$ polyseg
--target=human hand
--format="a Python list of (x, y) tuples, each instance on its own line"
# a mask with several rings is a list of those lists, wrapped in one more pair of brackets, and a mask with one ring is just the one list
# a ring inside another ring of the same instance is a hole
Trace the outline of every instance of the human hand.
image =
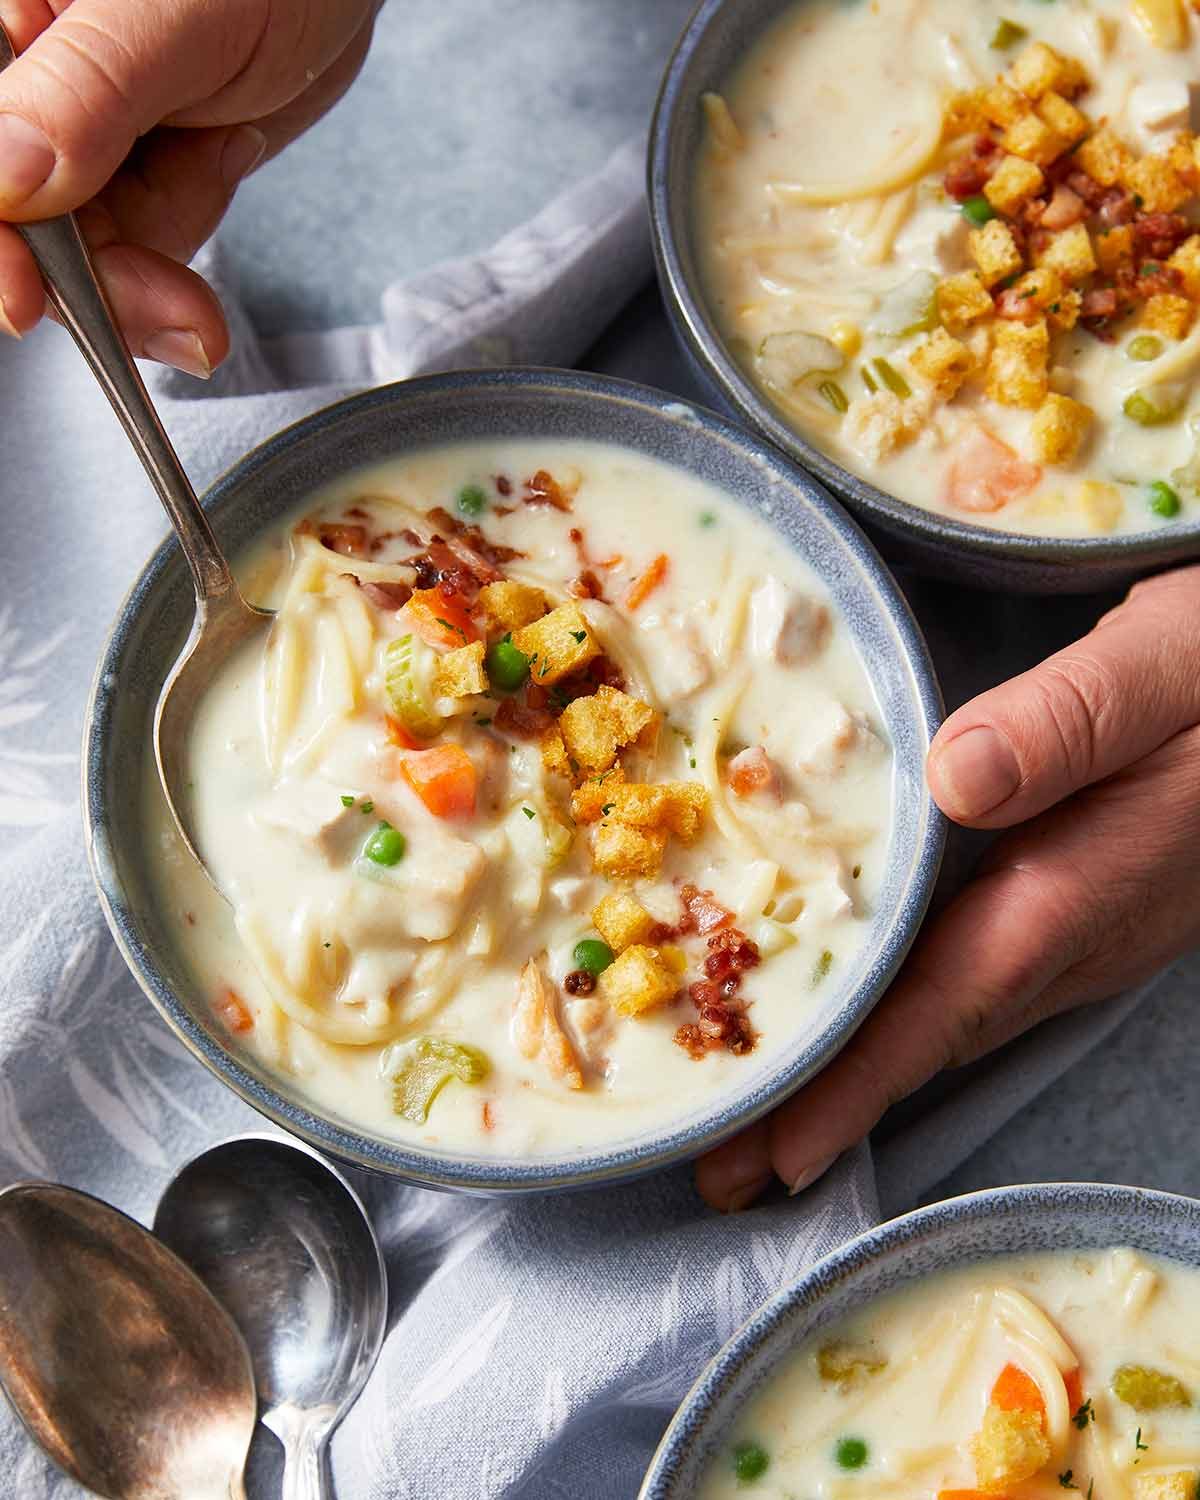
[(768, 1117), (703, 1157), (696, 1168), (699, 1191), (713, 1207), (732, 1212), (750, 1204), (777, 1176), (795, 1192), (810, 1184), (872, 1128), (886, 1110), (940, 1071), (979, 1058), (1047, 1017), (1138, 984), (1200, 942), (1200, 570), (1192, 567), (1142, 582), (1083, 639), (954, 712), (935, 737), (926, 768), (931, 792), (948, 817), (970, 828), (1012, 830), (990, 848), (975, 878), (921, 934), (895, 984), (842, 1052), (821, 1074)]
[(0, 298), (0, 328), (18, 337), (35, 327), (46, 307), (33, 257), (11, 224), (77, 210), (100, 276), (133, 352), (206, 377), (228, 352), (228, 334), (217, 298), (186, 263), (216, 228), (241, 180), (325, 114), (347, 89), (366, 57), (379, 0), (72, 0), (0, 0), (0, 15), (20, 56), (0, 77), (0, 221)]

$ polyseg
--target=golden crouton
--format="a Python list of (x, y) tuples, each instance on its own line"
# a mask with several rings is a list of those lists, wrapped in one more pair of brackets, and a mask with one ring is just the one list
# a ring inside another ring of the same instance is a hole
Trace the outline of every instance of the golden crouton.
[(1114, 530), (1121, 518), (1124, 508), (1124, 501), (1120, 491), (1114, 484), (1099, 481), (1086, 481), (1080, 486), (1079, 497), (1080, 508), (1092, 530), (1107, 532)]
[(1102, 186), (1113, 187), (1120, 183), (1134, 160), (1132, 151), (1115, 133), (1111, 128), (1105, 125), (1100, 127), (1077, 148), (1073, 159), (1084, 172)]
[(1036, 114), (1031, 113), (1024, 116), (1006, 129), (1001, 142), (1006, 151), (1043, 167), (1052, 163), (1064, 152), (1068, 144), (1055, 130)]
[(1134, 196), (1138, 206), (1149, 213), (1174, 212), (1184, 204), (1191, 195), (1191, 190), (1167, 159), (1160, 156), (1146, 156), (1128, 166), (1123, 174), (1123, 183)]
[(502, 581), (486, 585), (479, 591), (478, 602), (484, 613), (489, 633), (499, 634), (518, 630), (541, 618), (548, 610), (546, 597), (540, 588), (513, 581)]
[(1166, 263), (1179, 272), (1182, 278), (1184, 290), (1189, 297), (1200, 299), (1200, 234), (1193, 234), (1178, 247)]
[(876, 462), (904, 447), (913, 440), (922, 429), (926, 415), (917, 401), (901, 398), (891, 391), (880, 391), (853, 401), (844, 422), (844, 431), (847, 441)]
[(635, 1016), (673, 998), (679, 988), (679, 978), (663, 960), (657, 949), (636, 943), (625, 949), (599, 977), (597, 991), (619, 1015)]
[(984, 188), (984, 194), (990, 204), (998, 213), (1014, 218), (1023, 206), (1042, 191), (1045, 181), (1044, 175), (1037, 165), (1016, 155), (1006, 155)]
[(995, 344), (991, 353), (987, 370), (987, 393), (991, 399), (1008, 406), (1031, 409), (1040, 407), (1048, 392), (1048, 378), (1049, 330), (1044, 318), (1031, 323), (1000, 321), (995, 325)]
[(1134, 1474), (1132, 1482), (1134, 1500), (1196, 1500), (1198, 1475), (1194, 1468), (1169, 1472)]
[(632, 945), (644, 943), (656, 924), (653, 917), (632, 895), (622, 891), (611, 891), (591, 912), (593, 925), (616, 955)]
[(1012, 86), (1030, 99), (1037, 100), (1066, 81), (1068, 92), (1074, 92), (1080, 76), (1078, 65), (1073, 66), (1049, 45), (1037, 40), (1025, 48), (1009, 69), (1008, 78)]
[(1051, 1455), (1050, 1445), (1043, 1431), (1041, 1415), (1023, 1410), (1006, 1410), (993, 1403), (986, 1408), (981, 1428), (970, 1441), (969, 1447), (974, 1463), (978, 1488), (987, 1491), (1002, 1491), (1031, 1477), (1045, 1466)]
[(994, 85), (986, 90), (981, 101), (981, 108), (987, 120), (1000, 127), (1010, 127), (1031, 111), (1029, 100), (1005, 81), (999, 79)]
[(1185, 45), (1188, 32), (1188, 23), (1183, 0), (1129, 0), (1129, 11), (1154, 46), (1164, 49), (1177, 50)]
[(1084, 224), (1077, 224), (1053, 235), (1047, 247), (1037, 258), (1037, 265), (1055, 270), (1068, 283), (1081, 283), (1097, 269), (1097, 261), (1088, 232)]
[(543, 767), (549, 773), (571, 778), (573, 771), (561, 733), (555, 724), (543, 733), (540, 744)]
[(971, 351), (942, 328), (938, 329), (910, 355), (909, 361), (914, 370), (930, 383), (939, 399), (947, 402), (953, 399), (971, 371), (974, 361)]
[(970, 231), (968, 240), (970, 253), (979, 269), (979, 273), (984, 284), (989, 287), (1020, 270), (1023, 264), (1022, 257), (1010, 230), (1000, 219), (992, 219), (983, 228)]
[(953, 333), (960, 332), (973, 323), (994, 313), (994, 304), (978, 273), (972, 270), (944, 278), (937, 287), (936, 297), (938, 314), (946, 328)]
[(1039, 461), (1046, 464), (1065, 464), (1074, 459), (1085, 438), (1094, 415), (1090, 408), (1061, 394), (1049, 393), (1033, 419), (1032, 430), (1035, 454)]
[(964, 135), (981, 133), (990, 121), (984, 105), (985, 91), (980, 89), (955, 93), (946, 102), (943, 113), (943, 131), (947, 139)]
[(1037, 114), (1052, 131), (1069, 146), (1080, 140), (1088, 132), (1089, 124), (1087, 117), (1070, 102), (1054, 91), (1049, 91), (1042, 98), (1037, 107)]
[(1053, 329), (1066, 331), (1076, 327), (1082, 308), (1082, 293), (1074, 288), (1063, 292), (1060, 297), (1049, 305), (1047, 312), (1050, 325)]
[(439, 658), (434, 671), (432, 686), (435, 696), (442, 697), (462, 698), (485, 692), (488, 688), (488, 681), (484, 665), (485, 648), (483, 642), (477, 642), (449, 651)]
[(606, 816), (611, 803), (613, 790), (625, 780), (623, 768), (618, 763), (599, 775), (589, 775), (571, 795), (571, 815), (577, 823), (589, 823), (598, 821), (602, 816)]
[(611, 818), (597, 824), (593, 835), (592, 850), (593, 865), (597, 872), (611, 878), (629, 878), (654, 875), (660, 869), (668, 837), (666, 832), (657, 830), (646, 831), (632, 828)]
[(1185, 297), (1172, 294), (1157, 294), (1150, 297), (1143, 306), (1140, 319), (1140, 326), (1175, 340), (1183, 340), (1190, 330), (1195, 316), (1195, 306)]
[(1052, 267), (1042, 266), (1021, 276), (1010, 289), (1023, 305), (1025, 317), (1031, 318), (1041, 313), (1046, 313), (1064, 294), (1063, 280)]
[(1099, 233), (1093, 243), (1093, 249), (1100, 270), (1107, 276), (1114, 276), (1121, 267), (1132, 264), (1134, 253), (1133, 231), (1131, 226), (1123, 225)]
[(698, 835), (707, 803), (707, 792), (699, 782), (672, 782), (649, 785), (643, 784), (624, 784), (615, 788), (610, 798), (613, 808), (612, 817), (628, 826), (645, 829), (664, 829), (690, 844)]
[(1183, 131), (1176, 136), (1167, 155), (1167, 160), (1179, 176), (1188, 186), (1194, 192), (1200, 183), (1200, 140), (1189, 131)]
[(586, 665), (600, 653), (600, 645), (577, 603), (567, 603), (513, 633), (512, 644), (529, 659), (530, 681), (542, 686), (549, 686)]
[(656, 712), (647, 704), (611, 687), (601, 686), (595, 694), (575, 700), (565, 708), (559, 720), (559, 726), (568, 753), (585, 771), (599, 772), (611, 766), (619, 749), (635, 740), (657, 720)]

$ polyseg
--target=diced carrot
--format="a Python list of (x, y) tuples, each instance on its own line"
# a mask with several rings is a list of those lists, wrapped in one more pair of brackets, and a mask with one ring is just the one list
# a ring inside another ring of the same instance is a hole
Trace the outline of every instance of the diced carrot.
[(1083, 1404), (1083, 1391), (1081, 1370), (1077, 1367), (1064, 1375), (1064, 1382), (1067, 1394), (1068, 1408), (1072, 1415), (1077, 1412)]
[(400, 719), (390, 714), (385, 714), (384, 719), (389, 743), (402, 749), (415, 750), (425, 748), (424, 743), (413, 736)]
[(629, 610), (636, 610), (664, 580), (667, 574), (669, 563), (668, 555), (660, 554), (654, 559), (646, 570), (632, 583), (625, 596), (624, 603)]
[(983, 428), (977, 427), (958, 446), (946, 471), (944, 489), (945, 500), (956, 509), (974, 513), (993, 512), (1033, 489), (1043, 476), (1041, 468), (1023, 460), (1008, 446)]
[(1017, 1365), (1009, 1363), (1002, 1370), (993, 1387), (991, 1394), (991, 1402), (1005, 1411), (1023, 1411), (1045, 1417), (1045, 1401), (1036, 1381)]
[(470, 618), (461, 596), (437, 587), (431, 589), (415, 590), (400, 614), (427, 643), (435, 647), (454, 649), (480, 640), (479, 631)]
[(452, 743), (425, 750), (404, 753), (400, 759), (401, 772), (425, 805), (435, 816), (446, 818), (473, 815), (476, 806), (477, 775), (473, 762), (461, 746)]
[(778, 791), (778, 782), (773, 764), (762, 745), (742, 750), (728, 762), (726, 774), (728, 784), (732, 792), (739, 797), (749, 797), (760, 791), (769, 790)]
[(216, 1014), (229, 1030), (235, 1033), (242, 1033), (252, 1029), (254, 1023), (252, 1014), (242, 999), (230, 988), (226, 988), (216, 1002), (213, 1008)]
[(494, 1129), (496, 1124), (493, 1104), (491, 1100), (485, 1100), (482, 1105), (482, 1118), (483, 1128), (490, 1133)]

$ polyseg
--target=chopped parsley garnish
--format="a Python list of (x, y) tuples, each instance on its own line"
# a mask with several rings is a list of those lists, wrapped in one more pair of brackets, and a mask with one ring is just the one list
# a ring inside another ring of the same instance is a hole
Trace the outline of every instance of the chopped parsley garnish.
[(348, 808), (353, 806), (356, 800), (353, 794), (343, 794), (340, 799), (343, 807)]
[(834, 956), (831, 950), (825, 949), (821, 953), (814, 966), (812, 977), (812, 982), (814, 986), (820, 983), (830, 972)]
[(711, 528), (716, 524), (717, 520), (716, 513), (706, 510), (700, 513), (699, 518), (699, 525), (703, 528)]
[(613, 811), (615, 804), (613, 803), (607, 803), (602, 806), (602, 815), (606, 817)]
[(1090, 1422), (1095, 1422), (1095, 1414), (1090, 1397), (1076, 1410), (1072, 1417), (1073, 1424), (1080, 1430), (1084, 1430)]
[(856, 864), (852, 869), (851, 874), (853, 879), (857, 879), (860, 878), (862, 872), (862, 868), (861, 864)]
[[(1141, 1442), (1142, 1429), (1139, 1427), (1136, 1432), (1135, 1439), (1135, 1452), (1144, 1451), (1148, 1451), (1148, 1445)], [(1141, 1462), (1135, 1458), (1134, 1463)]]
[(438, 624), (442, 625), (444, 628), (454, 634), (466, 639), (465, 631), (459, 626), (455, 625), (441, 617), (435, 617)]
[(1069, 1490), (1078, 1488), (1073, 1479), (1073, 1469), (1069, 1469), (1058, 1475), (1058, 1481), (1061, 1487)]
[(522, 811), (528, 819), (533, 819), (535, 816), (535, 811), (527, 806), (523, 806)]
[(374, 811), (374, 802), (371, 800), (367, 800), (362, 803), (360, 807), (360, 812), (364, 815), (368, 815)]
[(587, 631), (572, 631), (571, 634), (576, 641), (580, 643), (584, 642), (587, 638)]

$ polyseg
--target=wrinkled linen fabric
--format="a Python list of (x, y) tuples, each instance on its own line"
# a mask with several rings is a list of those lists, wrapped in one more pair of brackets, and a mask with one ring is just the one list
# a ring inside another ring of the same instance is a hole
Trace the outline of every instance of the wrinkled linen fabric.
[[(377, 1370), (331, 1447), (340, 1500), (630, 1498), (676, 1404), (713, 1353), (768, 1295), (881, 1215), (908, 1207), (1120, 1022), (1138, 999), (1130, 995), (1056, 1020), (943, 1087), (873, 1154), (866, 1145), (849, 1154), (809, 1193), (726, 1219), (705, 1210), (684, 1167), (618, 1189), (512, 1202), (444, 1195), (355, 1174), (384, 1244), (391, 1296), (391, 1329)], [(105, 926), (87, 873), (75, 787), (85, 697), (105, 632), (128, 585), (165, 530), (158, 506), (106, 405), (64, 334), (51, 326), (0, 352), (3, 531), (0, 570), (0, 1182), (42, 1176), (85, 1188), (147, 1222), (169, 1177), (191, 1154), (235, 1131), (263, 1127), (260, 1118), (187, 1055), (129, 977)], [(641, 143), (632, 142), (603, 170), (482, 256), (458, 261), (386, 291), (380, 325), (259, 343), (226, 285), (237, 350), (208, 387), (161, 370), (150, 373), (165, 421), (196, 484), (204, 485), (270, 432), (355, 389), (436, 368), (516, 361), (575, 362), (652, 273), (642, 198)], [(22, 1500), (62, 1500), (83, 1491), (49, 1467), (6, 1408), (0, 1411), (0, 1488)], [(278, 1494), (278, 1452), (269, 1436), (257, 1443), (248, 1487), (251, 1500)], [(935, 645), (956, 635), (934, 612), (922, 616)], [(654, 358), (642, 346), (631, 356), (636, 374), (654, 376)], [(209, 251), (200, 269), (221, 283), (220, 259)], [(987, 667), (995, 681), (1006, 666), (998, 656)]]

